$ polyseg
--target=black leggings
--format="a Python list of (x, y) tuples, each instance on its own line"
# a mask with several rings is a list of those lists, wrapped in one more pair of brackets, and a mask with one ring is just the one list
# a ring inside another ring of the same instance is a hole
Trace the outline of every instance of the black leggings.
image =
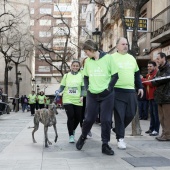
[(80, 127), (82, 127), (85, 116), (86, 106), (86, 97), (83, 97), (83, 101), (82, 112), (81, 116)]
[(64, 106), (67, 116), (68, 120), (67, 118), (67, 126), (69, 134), (69, 136), (73, 135), (73, 131), (77, 128), (78, 125), (81, 120), (82, 108), (82, 106), (79, 106), (71, 104), (66, 104), (68, 105), (64, 105)]

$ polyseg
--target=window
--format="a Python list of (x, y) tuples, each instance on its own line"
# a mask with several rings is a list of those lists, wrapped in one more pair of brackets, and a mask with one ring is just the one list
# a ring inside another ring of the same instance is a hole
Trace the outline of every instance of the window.
[(39, 66), (38, 69), (39, 72), (50, 72), (50, 66)]
[(51, 24), (51, 20), (40, 20), (40, 25), (43, 26), (50, 26)]
[(56, 47), (64, 47), (65, 45), (65, 40), (59, 39), (54, 39), (53, 41), (53, 45)]
[(30, 20), (30, 25), (33, 26), (34, 24), (34, 20)]
[(44, 59), (44, 57), (47, 59), (51, 58), (49, 56), (49, 54), (40, 54), (39, 57), (40, 59)]
[(72, 12), (72, 6), (69, 4), (61, 4), (63, 5), (58, 5), (58, 7), (56, 6), (54, 6), (54, 11), (67, 12)]
[(69, 23), (69, 19), (63, 19), (63, 22), (61, 19), (57, 19), (56, 22), (57, 26), (59, 24), (64, 24), (64, 21), (67, 25)]
[(53, 11), (49, 8), (40, 8), (40, 14), (51, 14), (52, 12)]
[[(53, 66), (53, 70), (58, 70), (55, 68), (56, 66), (58, 69), (61, 70), (61, 64), (62, 64), (61, 62), (53, 62), (52, 64), (55, 65)], [(66, 66), (66, 70), (69, 70), (69, 67)], [(64, 66), (63, 66), (63, 70), (64, 70)], [(54, 66), (55, 66), (55, 67)]]
[(39, 33), (39, 37), (51, 37), (51, 32), (47, 32), (43, 31), (45, 32), (41, 31)]
[(54, 27), (53, 30), (53, 34), (60, 36), (67, 35), (69, 32), (67, 27)]
[(86, 11), (87, 5), (82, 5), (82, 9), (81, 13), (85, 13)]
[(58, 3), (71, 3), (71, 0), (57, 0)]
[(41, 79), (41, 83), (51, 83), (51, 77), (42, 77)]
[(30, 2), (35, 2), (35, 0), (30, 0)]
[(52, 2), (52, 0), (40, 0), (40, 2)]
[(30, 10), (30, 14), (34, 14), (34, 8), (31, 8)]
[[(49, 43), (43, 43), (43, 46), (47, 48), (51, 48), (51, 44)], [(46, 57), (46, 58), (50, 58), (48, 57), (50, 56)]]

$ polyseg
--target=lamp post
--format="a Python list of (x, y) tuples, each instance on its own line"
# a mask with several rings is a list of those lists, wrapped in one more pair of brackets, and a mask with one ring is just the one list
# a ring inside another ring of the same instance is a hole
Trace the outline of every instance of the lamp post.
[(101, 45), (100, 46), (100, 41), (101, 31), (99, 31), (98, 27), (97, 29), (96, 27), (94, 32), (92, 32), (93, 41), (94, 39), (95, 41), (98, 45), (99, 49)]
[(19, 111), (19, 95), (20, 87), (20, 83), (22, 80), (21, 76), (21, 72), (19, 70), (17, 73), (17, 77), (16, 81), (17, 89), (16, 97), (15, 102), (16, 100), (15, 104), (16, 102), (16, 109), (15, 110), (16, 112)]
[(39, 85), (37, 85), (37, 93), (39, 93), (39, 89), (40, 91)]
[(36, 94), (36, 89), (35, 90), (36, 86), (36, 81), (33, 77), (32, 79), (32, 82), (33, 86), (32, 90), (34, 90)]

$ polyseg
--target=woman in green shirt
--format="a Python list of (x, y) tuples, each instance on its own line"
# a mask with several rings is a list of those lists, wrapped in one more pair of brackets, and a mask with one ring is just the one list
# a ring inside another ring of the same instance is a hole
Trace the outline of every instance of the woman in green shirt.
[(70, 143), (74, 143), (75, 142), (74, 139), (75, 130), (80, 122), (81, 118), (83, 102), (84, 90), (84, 86), (83, 77), (80, 71), (80, 63), (78, 60), (74, 60), (71, 65), (71, 72), (65, 74), (61, 82), (60, 87), (56, 94), (59, 93), (63, 92), (63, 96), (62, 99), (63, 103), (67, 116), (67, 124), (69, 136), (69, 141)]
[(108, 144), (110, 140), (110, 132), (112, 120), (112, 115), (114, 103), (114, 92), (113, 88), (118, 78), (118, 76), (116, 66), (110, 55), (98, 50), (98, 45), (92, 40), (87, 40), (83, 45), (83, 49), (85, 53), (88, 57), (88, 59), (86, 59), (84, 70), (84, 77), (85, 89), (87, 90), (86, 103), (86, 110), (85, 119), (83, 123), (82, 132), (81, 137), (80, 135), (79, 139), (76, 144), (76, 149), (81, 150), (85, 142), (87, 135), (91, 129), (95, 121), (100, 109), (101, 123), (101, 127), (102, 149), (102, 153), (109, 155), (114, 155), (114, 151), (112, 149)]
[(45, 108), (45, 104), (46, 96), (45, 96), (43, 91), (41, 91), (37, 98), (39, 107), (39, 109)]

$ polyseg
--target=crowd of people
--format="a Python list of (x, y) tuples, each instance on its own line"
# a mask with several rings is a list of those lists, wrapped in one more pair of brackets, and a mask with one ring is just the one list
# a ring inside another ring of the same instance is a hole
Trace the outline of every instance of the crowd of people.
[[(136, 61), (133, 56), (127, 54), (128, 49), (127, 42), (126, 38), (120, 38), (117, 42), (117, 46), (118, 52), (111, 56), (102, 51), (99, 51), (96, 43), (91, 40), (87, 40), (82, 47), (88, 58), (85, 60), (83, 70), (80, 71), (80, 65), (79, 61), (73, 61), (71, 67), (71, 72), (64, 75), (63, 80), (62, 78), (60, 89), (57, 90), (57, 95), (63, 91), (63, 103), (68, 119), (67, 124), (69, 135), (69, 142), (71, 143), (75, 142), (74, 137), (76, 128), (79, 122), (82, 128), (82, 133), (78, 140), (76, 144), (77, 149), (81, 150), (90, 131), (98, 115), (100, 114), (101, 129), (102, 147), (102, 153), (113, 156), (114, 152), (108, 144), (110, 140), (110, 133), (112, 125), (112, 115), (114, 110), (115, 125), (114, 129), (118, 143), (118, 147), (121, 149), (125, 149), (126, 145), (124, 141), (125, 129), (129, 124), (132, 120), (136, 113), (137, 105), (137, 101), (134, 83), (134, 81), (137, 88), (138, 86), (138, 95), (143, 95), (142, 84), (141, 84), (139, 68), (138, 67)], [(84, 113), (82, 113), (83, 107), (83, 98), (87, 98), (84, 101)]]
[[(111, 129), (116, 135), (118, 149), (126, 149), (125, 136), (125, 129), (132, 121), (137, 112), (138, 107), (139, 115), (141, 120), (147, 120), (150, 112), (150, 125), (148, 131), (145, 132), (152, 136), (156, 136), (157, 141), (170, 141), (170, 118), (168, 113), (170, 108), (170, 77), (170, 66), (164, 53), (158, 53), (156, 61), (149, 61), (147, 66), (148, 68), (148, 74), (142, 76), (136, 61), (134, 57), (128, 53), (128, 47), (127, 38), (122, 37), (117, 40), (116, 46), (117, 52), (112, 54), (108, 54), (98, 49), (98, 45), (92, 40), (88, 40), (84, 42), (82, 49), (87, 56), (84, 60), (82, 65), (78, 60), (73, 60), (71, 64), (71, 71), (63, 76), (61, 81), (60, 88), (55, 91), (56, 95), (56, 102), (62, 104), (66, 112), (67, 118), (67, 124), (69, 140), (70, 143), (75, 143), (75, 131), (79, 124), (81, 128), (81, 134), (76, 144), (76, 149), (81, 150), (84, 145), (88, 135), (92, 137), (91, 129), (97, 118), (100, 117), (101, 129), (101, 136), (102, 144), (101, 149), (103, 154), (110, 155), (114, 155), (113, 149), (109, 146)], [(50, 103), (50, 99), (44, 95), (42, 91), (36, 95), (34, 90), (32, 93), (27, 96), (25, 95), (21, 97), (22, 111), (28, 110), (28, 103), (30, 107), (31, 115), (35, 115), (35, 109), (47, 108)], [(114, 116), (114, 121), (115, 127), (112, 127), (112, 119)], [(162, 127), (162, 133), (159, 135), (160, 124)]]
[[(62, 93), (63, 97), (63, 103), (67, 117), (67, 123), (69, 139), (70, 144), (75, 142), (75, 131), (79, 123), (82, 129), (81, 134), (76, 144), (76, 149), (81, 150), (94, 123), (100, 113), (102, 147), (101, 148), (103, 154), (110, 155), (114, 155), (114, 151), (109, 145), (111, 130), (111, 128), (116, 135), (117, 143), (119, 149), (126, 149), (126, 144), (124, 140), (125, 136), (125, 128), (130, 124), (137, 112), (137, 106), (139, 109), (140, 119), (148, 119), (148, 111), (150, 114), (150, 126), (148, 131), (145, 132), (153, 136), (157, 136), (156, 139), (160, 141), (170, 141), (170, 125), (168, 113), (168, 110), (170, 106), (170, 87), (170, 82), (168, 78), (163, 80), (155, 79), (160, 76), (170, 76), (170, 68), (165, 53), (158, 53), (157, 62), (151, 61), (148, 62), (148, 74), (145, 76), (141, 76), (139, 68), (135, 59), (132, 55), (128, 54), (128, 44), (126, 38), (121, 37), (117, 41), (116, 47), (118, 51), (113, 54), (108, 54), (99, 50), (97, 44), (92, 40), (88, 40), (84, 42), (82, 49), (87, 56), (82, 67), (79, 61), (74, 60), (71, 65), (71, 72), (65, 74), (61, 82), (60, 88), (56, 92), (56, 96)], [(112, 128), (112, 117), (114, 114), (115, 127)], [(159, 137), (159, 129), (161, 123), (162, 129), (162, 133)], [(156, 68), (158, 64), (159, 69)]]
[[(47, 108), (47, 110), (50, 103), (50, 98), (45, 96), (43, 91), (42, 91), (36, 95), (34, 90), (33, 92), (32, 90), (31, 94), (27, 95), (29, 96), (23, 95), (21, 96), (20, 101), (22, 110), (24, 113), (27, 109), (27, 111), (31, 111), (31, 116), (34, 116), (35, 112), (35, 108), (37, 111), (38, 109)], [(15, 98), (13, 101), (13, 106), (14, 106), (13, 110), (15, 110)]]

